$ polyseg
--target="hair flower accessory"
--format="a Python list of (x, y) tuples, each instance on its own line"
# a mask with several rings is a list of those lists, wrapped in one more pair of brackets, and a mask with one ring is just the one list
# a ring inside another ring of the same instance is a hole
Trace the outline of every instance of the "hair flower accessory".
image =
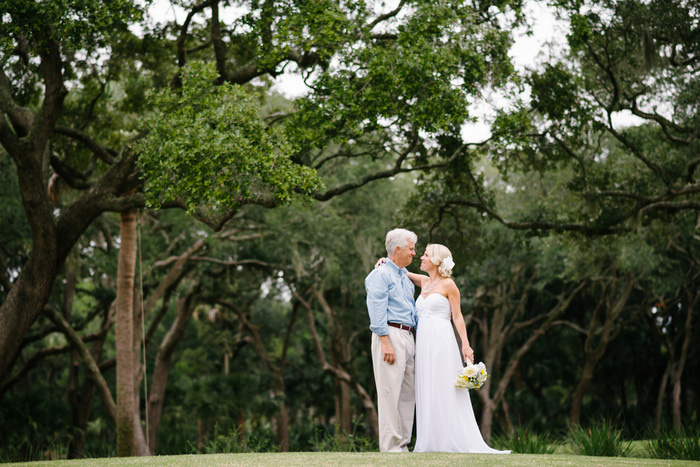
[(455, 265), (454, 261), (451, 257), (447, 257), (442, 260), (442, 265), (446, 271), (451, 271)]

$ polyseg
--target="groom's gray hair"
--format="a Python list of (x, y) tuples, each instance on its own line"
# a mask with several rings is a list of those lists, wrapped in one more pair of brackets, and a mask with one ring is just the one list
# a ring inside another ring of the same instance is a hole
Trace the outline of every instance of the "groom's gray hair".
[(417, 243), (418, 239), (416, 234), (414, 232), (404, 229), (399, 228), (391, 230), (387, 233), (385, 243), (386, 249), (388, 256), (393, 256), (396, 247), (404, 248), (407, 242)]

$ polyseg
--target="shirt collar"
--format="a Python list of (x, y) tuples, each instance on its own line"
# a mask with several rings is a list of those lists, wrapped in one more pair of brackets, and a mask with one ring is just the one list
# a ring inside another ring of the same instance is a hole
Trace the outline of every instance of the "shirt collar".
[(399, 268), (391, 259), (387, 258), (387, 260), (385, 264), (398, 273), (403, 276), (407, 274), (407, 269), (405, 268)]

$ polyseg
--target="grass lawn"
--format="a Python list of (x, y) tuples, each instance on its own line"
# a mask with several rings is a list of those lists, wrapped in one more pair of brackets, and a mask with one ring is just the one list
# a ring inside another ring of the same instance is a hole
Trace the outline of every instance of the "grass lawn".
[[(630, 442), (630, 451), (627, 457), (634, 458), (649, 458), (649, 454), (647, 451), (647, 447), (649, 444), (649, 440), (634, 440)], [(554, 454), (573, 454), (572, 446), (568, 444), (556, 444)]]
[(522, 454), (500, 455), (434, 453), (412, 453), (400, 454), (378, 453), (328, 453), (302, 452), (300, 453), (270, 453), (160, 456), (137, 458), (114, 458), (75, 460), (71, 461), (63, 460), (40, 462), (11, 464), (15, 466), (28, 465), (35, 466), (44, 465), (53, 466), (99, 466), (152, 465), (162, 466), (179, 465), (189, 466), (232, 465), (255, 465), (281, 467), (285, 466), (368, 465), (444, 466), (445, 465), (491, 465), (524, 466), (530, 467), (541, 466), (687, 466), (698, 466), (698, 462), (662, 460), (643, 458), (615, 458), (579, 456), (568, 454), (540, 455)]

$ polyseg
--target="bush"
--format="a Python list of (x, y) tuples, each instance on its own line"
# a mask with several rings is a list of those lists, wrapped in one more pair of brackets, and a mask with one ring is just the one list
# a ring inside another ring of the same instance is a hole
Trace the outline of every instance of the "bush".
[(570, 428), (569, 437), (570, 443), (575, 454), (591, 456), (601, 456), (614, 457), (627, 456), (631, 449), (631, 442), (623, 440), (622, 431), (615, 428), (614, 424), (606, 419), (599, 422), (592, 424), (589, 428), (585, 429), (579, 426)]
[(53, 442), (48, 445), (42, 444), (33, 444), (27, 440), (24, 440), (17, 444), (11, 444), (6, 447), (0, 448), (0, 463), (28, 462), (41, 461), (47, 461), (67, 458), (68, 444), (64, 444), (59, 442)]
[[(208, 454), (231, 453), (270, 452), (275, 452), (277, 449), (270, 436), (266, 434), (260, 435), (248, 433), (242, 436), (236, 427), (229, 429), (227, 432), (221, 429), (217, 423), (212, 435), (207, 441), (202, 448), (201, 453)], [(193, 447), (192, 452), (200, 452), (200, 451)]]
[(700, 461), (700, 429), (697, 425), (689, 428), (682, 428), (680, 432), (674, 429), (664, 428), (658, 433), (652, 435), (650, 443), (646, 449), (650, 457), (661, 459), (691, 460)]
[(547, 432), (543, 433), (536, 433), (529, 427), (516, 427), (515, 432), (507, 436), (499, 436), (494, 438), (494, 444), (501, 449), (509, 449), (515, 453), (534, 454), (554, 454), (556, 442), (552, 437), (551, 433)]
[[(360, 436), (356, 435), (357, 429), (361, 422), (357, 418), (353, 422), (353, 428), (352, 433), (346, 433), (341, 431), (338, 424), (334, 424), (331, 431), (319, 429), (315, 440), (312, 447), (313, 451), (322, 452), (365, 452), (378, 450), (378, 446), (377, 441), (370, 437)], [(323, 431), (323, 437), (319, 439), (318, 434)]]

